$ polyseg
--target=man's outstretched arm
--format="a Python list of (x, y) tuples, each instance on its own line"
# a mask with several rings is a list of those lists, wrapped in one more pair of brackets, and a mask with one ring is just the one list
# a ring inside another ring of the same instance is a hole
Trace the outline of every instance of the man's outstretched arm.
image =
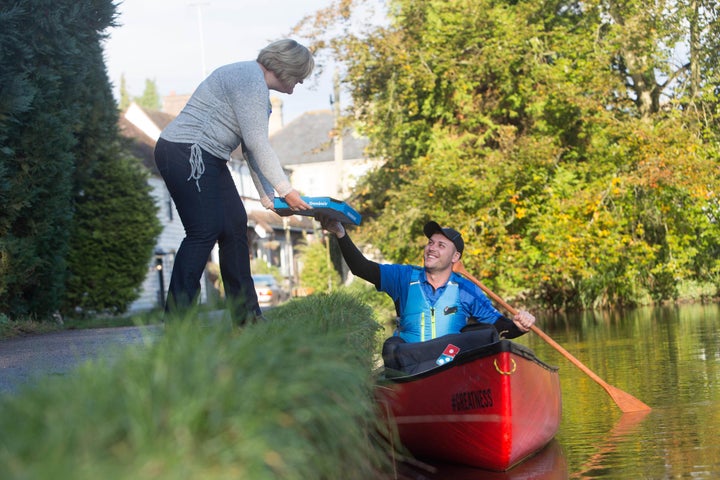
[(338, 243), (342, 254), (352, 273), (357, 276), (371, 283), (378, 289), (380, 288), (380, 271), (379, 264), (366, 258), (348, 236), (343, 225), (338, 221), (319, 214), (318, 219), (325, 230), (335, 235), (338, 239)]

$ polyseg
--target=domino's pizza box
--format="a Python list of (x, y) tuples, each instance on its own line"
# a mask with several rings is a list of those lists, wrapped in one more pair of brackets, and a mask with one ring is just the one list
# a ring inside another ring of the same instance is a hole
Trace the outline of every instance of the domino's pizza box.
[(318, 197), (302, 196), (301, 198), (313, 208), (311, 210), (299, 211), (292, 211), (284, 199), (276, 197), (274, 200), (274, 210), (281, 216), (301, 215), (315, 217), (317, 213), (323, 213), (345, 224), (361, 225), (361, 215), (346, 203), (342, 201), (329, 197)]

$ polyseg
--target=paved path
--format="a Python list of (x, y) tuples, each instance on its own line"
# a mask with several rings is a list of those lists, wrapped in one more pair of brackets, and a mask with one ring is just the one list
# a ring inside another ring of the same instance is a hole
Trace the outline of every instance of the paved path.
[(162, 330), (162, 326), (126, 327), (76, 330), (72, 330), (0, 340), (0, 396), (16, 391), (19, 386), (34, 381), (42, 381), (42, 377), (48, 375), (63, 375), (82, 362), (116, 352), (118, 346), (140, 345), (148, 335), (157, 336)]

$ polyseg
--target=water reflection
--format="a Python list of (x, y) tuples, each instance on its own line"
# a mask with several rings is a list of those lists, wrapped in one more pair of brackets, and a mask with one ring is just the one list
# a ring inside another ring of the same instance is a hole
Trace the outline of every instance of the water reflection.
[(608, 463), (607, 459), (614, 456), (621, 450), (625, 441), (636, 434), (641, 423), (648, 415), (650, 411), (642, 411), (623, 414), (614, 426), (607, 434), (603, 436), (603, 440), (593, 447), (593, 452), (581, 466), (578, 470), (574, 471), (570, 478), (597, 478), (597, 473), (605, 470), (604, 466)]
[(568, 476), (568, 470), (564, 452), (557, 440), (552, 440), (542, 451), (506, 472), (495, 472), (469, 467), (434, 462), (430, 464), (424, 464), (420, 461), (411, 465), (405, 465), (401, 477), (416, 480), (434, 480), (441, 479), (464, 480), (566, 480)]
[(563, 419), (557, 438), (565, 451), (571, 478), (593, 479), (598, 478), (720, 478), (720, 442), (716, 433), (720, 427), (720, 310), (717, 305), (686, 305), (688, 306), (640, 309), (627, 312), (587, 313), (542, 319), (542, 328), (605, 381), (635, 396), (654, 408), (638, 423), (629, 422), (603, 390), (594, 382), (537, 338), (526, 336), (521, 340), (535, 350), (539, 357), (560, 366), (563, 392)]

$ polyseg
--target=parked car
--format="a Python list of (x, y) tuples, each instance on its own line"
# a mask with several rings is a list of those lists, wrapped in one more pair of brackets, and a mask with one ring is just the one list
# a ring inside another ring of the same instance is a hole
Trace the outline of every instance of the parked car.
[(287, 299), (288, 295), (285, 291), (279, 284), (273, 275), (269, 274), (253, 274), (252, 276), (255, 286), (255, 288), (259, 303), (261, 307), (275, 306)]

